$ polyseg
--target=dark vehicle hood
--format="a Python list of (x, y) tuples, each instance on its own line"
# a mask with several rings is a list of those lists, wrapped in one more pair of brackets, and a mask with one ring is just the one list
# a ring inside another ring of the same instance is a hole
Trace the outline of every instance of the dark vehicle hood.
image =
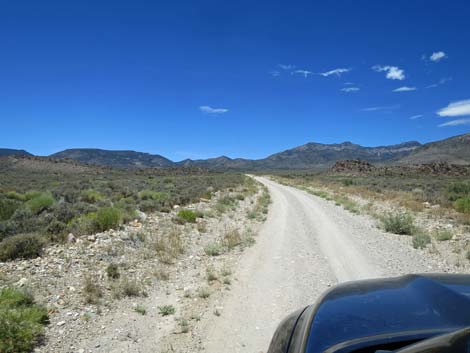
[(326, 293), (324, 297), (317, 303), (315, 313), (312, 322), (306, 351), (310, 353), (325, 352), (350, 352), (350, 348), (341, 349), (347, 346), (351, 347), (351, 343), (373, 337), (411, 337), (415, 338), (421, 334), (424, 338), (470, 326), (470, 275), (409, 275), (403, 277), (388, 279), (361, 281), (348, 283), (339, 286)]

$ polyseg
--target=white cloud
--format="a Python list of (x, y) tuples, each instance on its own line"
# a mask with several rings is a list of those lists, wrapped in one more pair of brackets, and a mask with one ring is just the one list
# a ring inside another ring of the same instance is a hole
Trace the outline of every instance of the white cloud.
[(295, 65), (289, 64), (278, 64), (278, 67), (284, 70), (291, 70), (295, 68)]
[(293, 74), (298, 74), (303, 75), (306, 79), (309, 75), (313, 75), (314, 73), (310, 71), (306, 70), (296, 70), (291, 73)]
[(221, 108), (213, 108), (209, 106), (200, 106), (199, 108), (201, 112), (208, 114), (223, 114), (229, 111), (227, 110), (229, 109)]
[(362, 111), (369, 112), (377, 111), (392, 110), (399, 109), (400, 107), (400, 105), (395, 105), (393, 106), (382, 106), (370, 107), (362, 109)]
[(450, 77), (446, 77), (448, 78), (443, 78), (438, 81), (440, 82), (437, 82), (437, 83), (426, 86), (426, 88), (435, 88), (441, 85), (443, 85), (452, 80), (452, 78)]
[(386, 77), (387, 79), (396, 80), (404, 80), (405, 78), (404, 70), (397, 68), (399, 67), (393, 66), (386, 66), (376, 65), (372, 67), (373, 70), (377, 72), (386, 72)]
[(346, 92), (356, 92), (360, 90), (360, 88), (358, 87), (344, 87), (346, 88), (342, 88), (341, 91)]
[(446, 53), (445, 53), (442, 51), (437, 51), (439, 52), (434, 52), (429, 58), (430, 60), (434, 62), (438, 62), (447, 57)]
[(470, 115), (470, 99), (466, 99), (468, 100), (464, 100), (451, 103), (446, 107), (441, 109), (437, 112), (438, 115), (442, 117), (451, 117), (466, 116)]
[(459, 119), (450, 121), (439, 125), (437, 126), (441, 127), (453, 126), (466, 125), (470, 125), (470, 118), (462, 118), (464, 119)]
[(403, 86), (398, 88), (394, 90), (392, 91), (394, 92), (405, 92), (416, 91), (417, 89), (418, 88), (414, 87)]
[(344, 82), (343, 85), (354, 85), (354, 83), (350, 82)]
[(413, 120), (418, 119), (423, 117), (423, 115), (413, 115), (415, 116), (411, 116), (409, 119)]
[(351, 71), (351, 69), (349, 68), (337, 68), (326, 72), (320, 73), (321, 76), (326, 77), (333, 75), (335, 75), (339, 77), (341, 76), (341, 74)]

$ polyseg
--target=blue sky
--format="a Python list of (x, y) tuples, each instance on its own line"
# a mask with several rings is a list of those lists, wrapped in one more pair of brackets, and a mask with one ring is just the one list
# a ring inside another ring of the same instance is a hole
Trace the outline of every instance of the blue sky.
[(431, 141), (470, 131), (470, 1), (419, 0), (237, 1), (37, 1), (3, 0), (0, 15), (0, 91), (1, 147), (20, 148), (42, 155), (73, 147), (93, 147), (109, 149), (130, 149), (161, 154), (174, 160), (219, 156), (257, 158), (311, 141), (329, 143), (349, 141), (369, 146), (397, 143), (408, 140)]

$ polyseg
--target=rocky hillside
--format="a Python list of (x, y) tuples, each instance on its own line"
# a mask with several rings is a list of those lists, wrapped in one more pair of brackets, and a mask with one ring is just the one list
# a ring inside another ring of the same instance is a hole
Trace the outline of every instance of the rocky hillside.
[(142, 168), (165, 167), (170, 167), (175, 166), (173, 162), (163, 156), (133, 151), (116, 151), (97, 149), (68, 149), (51, 155), (50, 157), (59, 159), (70, 158), (85, 163), (90, 164), (110, 166), (118, 168)]
[(470, 164), (470, 133), (468, 134), (460, 135), (443, 140), (429, 143), (422, 146), (403, 158), (399, 160), (399, 164), (410, 164), (427, 163), (439, 161), (444, 161), (453, 164)]
[[(332, 166), (335, 162), (343, 160), (360, 160), (383, 165), (403, 164), (419, 164), (445, 161), (451, 164), (470, 164), (470, 134), (465, 134), (439, 141), (423, 144), (413, 141), (388, 146), (366, 147), (350, 142), (346, 142), (335, 144), (309, 143), (271, 155), (262, 159), (254, 160), (239, 158), (232, 159), (226, 156), (197, 160), (188, 159), (178, 162), (174, 162), (160, 155), (131, 151), (116, 151), (97, 149), (69, 149), (54, 154), (48, 157), (59, 159), (67, 158), (90, 164), (130, 169), (149, 168), (193, 167), (220, 170), (245, 170), (249, 171), (303, 169), (311, 169), (324, 170)], [(0, 150), (0, 156), (4, 150)]]
[(12, 149), (0, 148), (0, 157), (7, 156), (31, 156), (33, 155), (24, 150)]

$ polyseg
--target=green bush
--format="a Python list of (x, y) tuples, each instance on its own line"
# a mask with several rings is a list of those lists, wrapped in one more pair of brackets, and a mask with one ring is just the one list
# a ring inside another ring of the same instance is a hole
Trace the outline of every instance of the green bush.
[(113, 279), (118, 279), (120, 276), (119, 268), (117, 264), (112, 263), (107, 266), (106, 271), (108, 278)]
[(36, 304), (31, 296), (17, 290), (10, 288), (5, 288), (0, 291), (0, 352), (5, 353), (31, 352), (43, 333), (43, 328), (48, 322), (47, 309)]
[(7, 261), (19, 258), (33, 258), (41, 255), (45, 243), (44, 238), (36, 234), (19, 234), (7, 238), (0, 242), (0, 261)]
[(414, 219), (412, 215), (408, 213), (404, 212), (400, 212), (398, 213), (391, 213), (384, 215), (381, 220), (384, 230), (391, 233), (402, 235), (412, 235), (416, 231), (416, 227), (414, 224)]
[(106, 207), (98, 210), (96, 217), (96, 229), (99, 231), (105, 231), (109, 229), (118, 227), (120, 225), (122, 218), (122, 214), (120, 210), (116, 208), (110, 207)]
[(76, 235), (84, 235), (93, 233), (96, 229), (96, 222), (97, 214), (94, 212), (92, 212), (87, 214), (76, 217), (72, 219), (67, 228), (69, 232), (71, 232)]
[(428, 244), (431, 242), (431, 238), (428, 234), (424, 233), (420, 233), (416, 234), (412, 237), (412, 241), (413, 247), (417, 249), (420, 248), (425, 248), (427, 244)]
[(15, 191), (9, 191), (11, 192), (7, 192), (6, 195), (7, 198), (19, 201), (26, 201), (26, 199), (25, 195), (22, 194)]
[(14, 213), (16, 210), (20, 205), (20, 203), (13, 200), (7, 199), (2, 199), (4, 198), (0, 199), (0, 221), (8, 220)]
[(447, 230), (443, 230), (435, 233), (435, 236), (438, 241), (447, 241), (452, 239), (453, 237), (453, 235), (451, 231)]
[(457, 183), (453, 183), (448, 186), (448, 199), (451, 201), (455, 201), (460, 198), (467, 196), (470, 196), (470, 183), (459, 182)]
[(140, 192), (139, 191), (138, 195), (141, 200), (165, 200), (168, 198), (168, 194), (162, 192), (158, 192), (150, 190), (144, 190)]
[(223, 251), (222, 247), (219, 244), (215, 243), (210, 243), (204, 248), (204, 252), (209, 256), (219, 256)]
[(462, 197), (464, 198), (460, 198), (455, 201), (454, 204), (455, 209), (459, 212), (466, 213), (470, 213), (470, 197)]
[(197, 215), (194, 211), (190, 210), (180, 210), (177, 215), (178, 219), (184, 223), (187, 222), (191, 223), (195, 223), (196, 221)]
[(47, 209), (53, 205), (55, 201), (52, 195), (46, 193), (42, 193), (37, 195), (36, 195), (27, 201), (27, 205), (33, 213), (37, 214)]
[(166, 305), (162, 306), (159, 306), (158, 308), (160, 315), (165, 316), (171, 315), (175, 313), (176, 311), (175, 307), (171, 305)]
[(88, 203), (95, 203), (102, 200), (104, 198), (102, 194), (92, 189), (90, 189), (82, 192), (81, 197), (82, 200)]

